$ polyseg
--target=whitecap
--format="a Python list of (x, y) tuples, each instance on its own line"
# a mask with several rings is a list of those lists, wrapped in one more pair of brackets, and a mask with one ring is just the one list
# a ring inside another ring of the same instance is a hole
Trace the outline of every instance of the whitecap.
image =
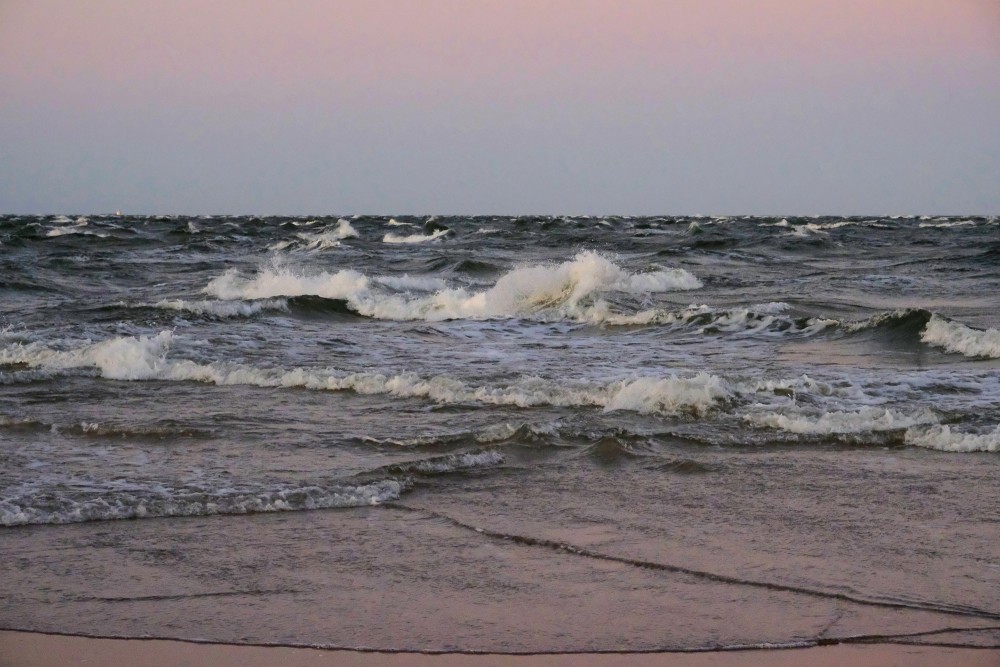
[(40, 343), (20, 344), (0, 350), (0, 364), (24, 363), (32, 367), (51, 369), (96, 368), (104, 378), (123, 380), (145, 380), (162, 378), (170, 367), (165, 358), (173, 339), (172, 331), (163, 331), (154, 336), (120, 337), (86, 345), (80, 348), (63, 351), (50, 349)]
[(935, 222), (922, 222), (918, 224), (919, 227), (924, 228), (947, 228), (967, 226), (974, 226), (978, 223), (973, 220), (959, 220), (957, 221)]
[(954, 321), (948, 320), (935, 314), (929, 320), (921, 335), (921, 340), (926, 343), (943, 348), (949, 352), (956, 353), (971, 357), (977, 357), (1000, 358), (1000, 330), (994, 329), (980, 330), (971, 328)]
[(342, 240), (361, 236), (348, 220), (340, 218), (336, 227), (324, 229), (314, 233), (299, 232), (295, 234), (295, 238), (279, 241), (269, 246), (269, 250), (283, 250), (289, 248), (302, 251), (316, 251), (339, 247)]
[(273, 310), (288, 311), (287, 301), (274, 299), (255, 301), (231, 300), (205, 300), (189, 301), (178, 299), (162, 300), (156, 303), (155, 307), (201, 315), (213, 316), (222, 318), (245, 317), (250, 317), (265, 311)]
[(451, 229), (439, 229), (427, 235), (423, 234), (417, 234), (401, 236), (390, 233), (385, 234), (383, 238), (383, 243), (396, 244), (411, 244), (427, 242), (441, 238), (450, 233)]
[[(57, 227), (47, 230), (46, 237), (56, 237), (73, 234), (96, 236), (100, 238), (107, 238), (109, 234), (93, 231), (88, 229), (89, 221), (85, 218), (79, 218), (75, 224), (64, 227)], [(67, 218), (65, 221), (70, 222)]]
[(170, 360), (166, 357), (175, 336), (169, 330), (153, 336), (119, 337), (69, 350), (53, 350), (38, 343), (16, 345), (0, 350), (0, 364), (22, 363), (35, 368), (54, 369), (95, 368), (105, 378), (120, 380), (159, 380), (194, 381), (220, 385), (245, 385), (279, 388), (300, 388), (331, 391), (350, 391), (360, 394), (383, 394), (406, 398), (422, 398), (445, 404), (477, 403), (523, 407), (546, 406), (575, 407), (594, 406), (610, 411), (623, 410), (646, 413), (704, 415), (733, 394), (730, 386), (722, 378), (702, 372), (692, 376), (640, 377), (603, 383), (587, 382), (561, 382), (527, 376), (507, 386), (476, 386), (448, 376), (422, 377), (412, 373), (389, 375), (367, 372), (340, 374), (333, 371), (301, 368), (291, 370), (265, 369), (239, 364), (204, 364), (182, 359)]
[(925, 409), (909, 414), (886, 408), (867, 406), (855, 411), (833, 411), (816, 414), (812, 413), (792, 413), (774, 412), (752, 413), (744, 416), (744, 420), (756, 426), (773, 428), (799, 434), (850, 434), (897, 430), (917, 425), (937, 423), (938, 418), (931, 410)]
[(429, 473), (443, 473), (494, 467), (503, 464), (505, 460), (504, 454), (494, 451), (483, 451), (485, 452), (455, 454), (414, 462), (403, 466), (407, 471)]
[[(505, 274), (489, 289), (479, 292), (458, 288), (441, 288), (432, 294), (424, 296), (395, 295), (378, 290), (373, 284), (400, 279), (387, 277), (371, 279), (356, 271), (347, 269), (331, 274), (324, 272), (313, 275), (302, 275), (280, 263), (274, 263), (248, 280), (233, 269), (211, 281), (203, 291), (222, 299), (261, 299), (279, 296), (315, 295), (326, 298), (346, 300), (352, 309), (360, 314), (381, 319), (404, 320), (491, 319), (509, 317), (569, 318), (581, 321), (594, 321), (606, 315), (606, 306), (594, 300), (601, 294), (611, 292), (642, 294), (695, 289), (703, 284), (685, 269), (661, 269), (654, 272), (631, 274), (596, 252), (584, 250), (572, 260), (556, 265), (540, 265), (519, 267)], [(430, 279), (420, 278), (421, 286), (430, 286)]]

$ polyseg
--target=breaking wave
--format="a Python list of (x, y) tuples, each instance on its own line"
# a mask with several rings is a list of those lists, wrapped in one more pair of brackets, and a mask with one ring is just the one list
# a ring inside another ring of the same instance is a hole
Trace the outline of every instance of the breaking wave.
[(446, 229), (438, 229), (428, 234), (415, 234), (402, 236), (391, 233), (384, 234), (383, 243), (394, 244), (409, 244), (422, 243), (436, 240), (441, 238), (450, 234), (452, 230)]
[(403, 464), (398, 464), (387, 467), (390, 472), (406, 474), (442, 474), (495, 467), (504, 463), (506, 459), (502, 453), (491, 450), (487, 451), (445, 455)]
[(944, 349), (945, 351), (970, 357), (989, 358), (1000, 358), (1000, 331), (993, 329), (980, 330), (972, 328), (933, 312), (923, 309), (905, 309), (878, 314), (863, 321), (842, 323), (841, 328), (848, 333), (854, 333), (868, 331), (877, 331), (909, 337), (913, 336), (915, 340)]
[(905, 435), (905, 442), (910, 445), (922, 447), (949, 452), (1000, 452), (1000, 426), (991, 432), (981, 434), (956, 432), (946, 425), (939, 425), (924, 429), (909, 429)]
[(267, 247), (271, 250), (315, 251), (338, 247), (343, 239), (354, 238), (361, 236), (347, 219), (339, 219), (336, 227), (331, 229), (325, 229), (315, 233), (302, 232), (295, 234), (295, 238), (282, 240)]
[(848, 333), (854, 333), (873, 330), (889, 331), (915, 334), (922, 330), (934, 316), (932, 312), (925, 309), (900, 309), (876, 314), (864, 320), (840, 323), (841, 328)]
[[(572, 260), (556, 265), (527, 266), (511, 270), (486, 291), (476, 292), (461, 288), (441, 288), (441, 282), (435, 278), (394, 277), (370, 278), (352, 269), (312, 275), (303, 275), (287, 266), (273, 265), (248, 279), (233, 269), (211, 281), (203, 291), (224, 300), (249, 300), (306, 295), (345, 300), (356, 313), (380, 319), (405, 320), (489, 319), (511, 317), (553, 317), (590, 321), (610, 312), (600, 296), (609, 292), (643, 294), (700, 288), (702, 282), (684, 269), (667, 269), (644, 273), (629, 273), (598, 253), (586, 251), (580, 253)], [(378, 285), (408, 289), (436, 289), (431, 295), (391, 294), (379, 289)]]
[(973, 329), (954, 321), (935, 315), (930, 317), (924, 330), (921, 335), (921, 340), (926, 343), (943, 348), (949, 352), (956, 353), (971, 357), (986, 357), (995, 359), (1000, 358), (1000, 330), (994, 329), (981, 330)]
[(855, 411), (834, 411), (817, 414), (790, 414), (771, 412), (745, 415), (744, 420), (756, 426), (774, 428), (798, 434), (847, 434), (899, 430), (908, 428), (912, 426), (938, 423), (938, 417), (927, 408), (911, 414), (902, 413), (886, 408), (867, 406)]
[(235, 364), (202, 364), (187, 360), (169, 360), (166, 356), (175, 337), (169, 330), (153, 336), (120, 337), (69, 350), (53, 350), (37, 343), (13, 346), (0, 351), (0, 364), (25, 364), (34, 368), (54, 369), (95, 368), (103, 378), (118, 380), (164, 380), (204, 382), (219, 385), (245, 385), (280, 388), (300, 388), (334, 391), (351, 391), (361, 394), (384, 394), (407, 398), (423, 398), (445, 404), (479, 403), (522, 407), (545, 406), (595, 406), (609, 411), (628, 410), (643, 413), (703, 415), (732, 396), (733, 390), (724, 379), (702, 372), (690, 377), (638, 378), (603, 383), (585, 382), (556, 382), (528, 376), (508, 386), (475, 386), (447, 376), (424, 378), (412, 373), (389, 375), (374, 373), (341, 374), (313, 369), (275, 370)]
[(902, 442), (907, 445), (949, 452), (963, 453), (1000, 451), (1000, 426), (987, 433), (966, 433), (952, 430), (951, 426), (939, 424), (939, 417), (927, 407), (907, 414), (886, 408), (865, 407), (855, 411), (836, 411), (819, 414), (793, 414), (771, 413), (751, 414), (744, 416), (744, 420), (756, 426), (773, 428), (801, 435), (859, 435), (892, 432), (902, 432)]
[(275, 299), (252, 301), (230, 300), (207, 300), (189, 301), (178, 299), (157, 301), (155, 307), (206, 316), (223, 318), (250, 317), (266, 311), (279, 310), (288, 311), (288, 301)]
[(677, 326), (690, 327), (701, 333), (764, 332), (796, 333), (808, 336), (837, 325), (839, 321), (817, 317), (792, 317), (782, 314), (790, 307), (781, 301), (738, 308), (716, 308), (706, 305), (693, 304), (679, 311), (652, 309), (629, 315), (609, 312), (607, 308), (592, 308), (586, 313), (592, 322), (618, 326), (641, 325)]
[[(81, 217), (74, 224), (62, 227), (56, 227), (49, 229), (46, 233), (46, 237), (56, 237), (75, 234), (93, 236), (101, 238), (107, 238), (110, 234), (95, 231), (88, 228), (89, 220), (85, 218)], [(55, 222), (69, 223), (69, 219), (59, 215)]]
[(246, 317), (269, 311), (288, 311), (318, 298), (338, 302), (335, 310), (378, 319), (440, 321), (458, 319), (484, 320), (517, 317), (547, 321), (561, 319), (604, 326), (657, 326), (690, 328), (700, 333), (776, 333), (812, 336), (826, 331), (848, 335), (870, 332), (914, 344), (921, 342), (939, 347), (948, 352), (973, 357), (1000, 358), (1000, 330), (976, 330), (925, 309), (910, 309), (882, 312), (860, 321), (846, 321), (818, 316), (797, 316), (788, 313), (789, 305), (780, 301), (727, 309), (697, 303), (678, 310), (654, 308), (631, 313), (615, 311), (604, 297), (613, 294), (645, 295), (701, 288), (701, 281), (685, 269), (673, 268), (640, 273), (629, 273), (598, 252), (582, 251), (572, 260), (560, 264), (518, 267), (502, 275), (491, 288), (480, 291), (450, 286), (444, 279), (427, 275), (367, 276), (353, 269), (305, 274), (278, 261), (248, 277), (233, 268), (209, 282), (203, 291), (218, 300), (162, 300), (155, 306), (217, 317)]

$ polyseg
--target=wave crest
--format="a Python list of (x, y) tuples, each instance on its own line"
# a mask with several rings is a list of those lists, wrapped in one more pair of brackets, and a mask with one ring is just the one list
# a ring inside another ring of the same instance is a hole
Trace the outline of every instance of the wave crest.
[(596, 252), (583, 251), (572, 260), (554, 266), (540, 265), (516, 268), (503, 275), (490, 289), (476, 293), (462, 288), (441, 288), (428, 295), (389, 294), (377, 288), (377, 284), (411, 289), (440, 287), (436, 279), (409, 277), (405, 279), (391, 277), (371, 279), (351, 269), (305, 276), (277, 263), (249, 278), (245, 278), (233, 269), (212, 280), (203, 291), (224, 300), (247, 300), (308, 295), (344, 300), (359, 314), (380, 319), (403, 320), (491, 319), (509, 317), (544, 316), (566, 317), (582, 321), (594, 320), (594, 313), (602, 310), (601, 304), (590, 303), (603, 294), (612, 292), (642, 294), (695, 289), (703, 285), (696, 277), (684, 269), (675, 268), (635, 274), (626, 271)]
[(51, 350), (35, 343), (0, 350), (0, 363), (16, 363), (47, 369), (96, 368), (102, 377), (119, 380), (154, 380), (197, 381), (220, 385), (245, 385), (280, 388), (297, 387), (316, 390), (351, 391), (361, 394), (384, 394), (407, 398), (422, 398), (445, 404), (480, 403), (523, 407), (544, 406), (570, 407), (595, 406), (609, 411), (626, 410), (645, 413), (705, 415), (714, 407), (731, 396), (732, 390), (722, 378), (702, 372), (691, 377), (639, 378), (602, 383), (584, 382), (560, 382), (528, 377), (506, 386), (475, 386), (448, 376), (422, 377), (412, 373), (389, 375), (365, 372), (342, 375), (331, 371), (299, 368), (291, 370), (265, 369), (235, 364), (203, 364), (188, 360), (167, 360), (167, 353), (173, 341), (173, 333), (164, 331), (154, 336), (121, 337), (66, 351)]
[(946, 424), (923, 429), (908, 429), (904, 438), (906, 444), (944, 451), (965, 453), (972, 452), (1000, 452), (1000, 425), (992, 432), (982, 434), (954, 432)]
[(979, 330), (971, 328), (954, 321), (948, 320), (935, 314), (929, 320), (920, 338), (923, 342), (943, 348), (949, 352), (956, 353), (971, 357), (1000, 358), (1000, 330), (995, 329)]
[(866, 406), (856, 411), (834, 411), (817, 414), (788, 414), (773, 412), (745, 415), (744, 420), (754, 425), (778, 429), (798, 434), (821, 435), (847, 434), (899, 430), (905, 429), (911, 426), (936, 423), (939, 419), (928, 408), (912, 414), (905, 414), (890, 409)]

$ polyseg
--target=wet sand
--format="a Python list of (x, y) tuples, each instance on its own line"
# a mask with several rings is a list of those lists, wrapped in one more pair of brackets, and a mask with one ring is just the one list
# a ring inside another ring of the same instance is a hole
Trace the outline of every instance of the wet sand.
[(865, 666), (894, 667), (995, 667), (1000, 664), (1000, 650), (889, 645), (840, 645), (795, 649), (731, 651), (715, 653), (629, 653), (619, 654), (497, 655), (389, 653), (210, 644), (166, 640), (104, 639), (21, 632), (1, 631), (0, 636), (0, 667), (38, 667), (80, 665), (167, 667), (210, 665), (217, 667), (261, 667), (275, 665), (287, 667), (323, 667), (333, 665), (352, 667), (386, 666), (391, 667), (533, 667), (550, 666), (612, 667), (788, 667), (806, 665), (818, 667)]

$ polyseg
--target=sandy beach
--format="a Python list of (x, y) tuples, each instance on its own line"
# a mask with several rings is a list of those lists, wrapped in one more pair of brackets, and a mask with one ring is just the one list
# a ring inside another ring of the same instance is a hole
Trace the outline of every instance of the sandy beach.
[(888, 645), (841, 645), (796, 649), (732, 651), (717, 653), (658, 653), (519, 655), (486, 654), (482, 655), (362, 652), (280, 647), (264, 647), (194, 643), (168, 640), (137, 640), (103, 639), (20, 632), (2, 631), (0, 635), (0, 667), (39, 667), (79, 665), (170, 667), (209, 665), (216, 667), (253, 667), (278, 664), (288, 667), (321, 667), (333, 665), (349, 667), (448, 667), (464, 665), (471, 667), (611, 667), (791, 667), (797, 665), (840, 667), (878, 665), (882, 667), (992, 667), (1000, 664), (1000, 650)]

